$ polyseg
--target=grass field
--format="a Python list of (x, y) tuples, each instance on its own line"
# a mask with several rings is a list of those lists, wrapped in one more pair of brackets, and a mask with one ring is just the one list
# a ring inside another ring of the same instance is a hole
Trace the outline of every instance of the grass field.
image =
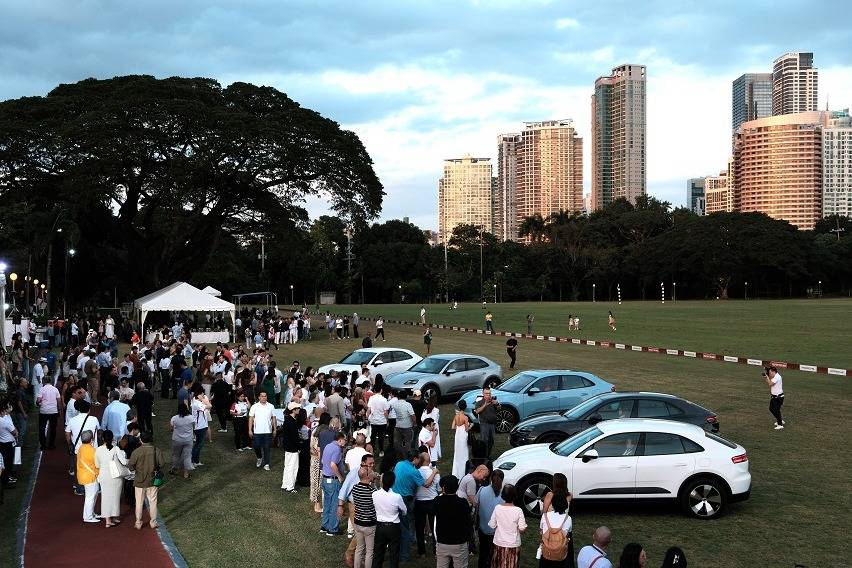
[[(852, 313), (852, 298), (819, 300), (682, 301), (672, 302), (626, 302), (619, 306), (616, 302), (576, 303), (536, 302), (487, 304), (493, 314), (495, 330), (526, 332), (526, 314), (535, 315), (534, 334), (569, 336), (597, 340), (617, 340), (624, 343), (718, 353), (826, 366), (852, 368), (852, 327), (848, 324)], [(447, 304), (426, 304), (428, 322), (483, 328), (485, 311), (480, 305), (467, 303), (452, 311)], [(333, 306), (336, 311), (370, 317), (382, 315), (386, 318), (419, 322), (420, 304)], [(568, 314), (581, 317), (581, 331), (567, 331)], [(612, 310), (617, 320), (617, 333), (610, 333), (607, 323), (607, 310)], [(368, 330), (373, 330), (372, 323), (365, 322)]]
[[(594, 372), (625, 390), (637, 389), (675, 393), (718, 412), (723, 434), (748, 449), (753, 480), (751, 500), (730, 507), (727, 514), (713, 521), (693, 521), (672, 508), (586, 507), (573, 514), (577, 547), (588, 544), (591, 531), (602, 523), (614, 529), (613, 553), (616, 558), (626, 542), (641, 542), (649, 555), (649, 566), (658, 566), (667, 547), (675, 544), (685, 549), (692, 567), (792, 567), (797, 562), (809, 567), (848, 567), (852, 552), (845, 531), (850, 517), (848, 417), (852, 408), (848, 378), (787, 371), (784, 375), (787, 400), (784, 409), (787, 429), (774, 432), (765, 388), (758, 369), (754, 367), (545, 342), (520, 341), (518, 369), (568, 367)], [(191, 567), (265, 565), (272, 559), (284, 566), (306, 565), (318, 568), (341, 566), (346, 538), (320, 536), (318, 515), (313, 513), (306, 489), (297, 495), (283, 494), (280, 489), (283, 455), (275, 450), (271, 472), (255, 469), (253, 453), (234, 453), (231, 434), (213, 434), (215, 443), (206, 445), (201, 456), (205, 464), (187, 481), (171, 475), (160, 494), (160, 510), (175, 541)], [(472, 352), (506, 363), (502, 338), (435, 329), (433, 352)], [(305, 365), (315, 366), (338, 360), (356, 345), (354, 341), (332, 341), (322, 338), (282, 348), (275, 356), (283, 364), (297, 357)], [(406, 326), (387, 325), (388, 344), (423, 351), (419, 329)], [(166, 423), (173, 411), (173, 401), (156, 400), (157, 443), (170, 455)], [(451, 401), (441, 404), (444, 463), (452, 462)], [(532, 530), (524, 536), (521, 566), (538, 566), (533, 557), (538, 538)], [(776, 355), (784, 350), (770, 337), (756, 329), (750, 345)], [(503, 312), (495, 310), (498, 329), (505, 327), (499, 318), (522, 313), (513, 329), (523, 330), (524, 305), (511, 306), (514, 311)], [(561, 315), (546, 313), (556, 306), (537, 304), (539, 325), (561, 322)], [(604, 334), (603, 325), (593, 326), (590, 304), (584, 304), (586, 331)], [(413, 320), (420, 306), (404, 306), (399, 315)], [(702, 336), (684, 325), (683, 340), (698, 341)], [(433, 557), (408, 564), (418, 568), (434, 566)], [(495, 456), (507, 448), (506, 436), (499, 436)], [(6, 552), (7, 533), (5, 520), (0, 538)], [(479, 311), (453, 313), (476, 319)], [(714, 333), (713, 341), (725, 342), (725, 333)], [(678, 339), (678, 334), (660, 332), (663, 339)], [(761, 302), (767, 315), (773, 302)], [(11, 556), (3, 554), (0, 565), (6, 565)], [(398, 316), (383, 307), (385, 317)], [(789, 314), (789, 305), (776, 303)], [(370, 310), (359, 307), (359, 313), (370, 314)], [(606, 305), (600, 305), (603, 320)], [(631, 319), (624, 309), (622, 319)], [(800, 346), (789, 346), (807, 354)]]
[[(521, 342), (519, 368), (568, 366), (588, 370), (616, 383), (621, 390), (638, 389), (673, 392), (719, 412), (723, 434), (744, 445), (749, 451), (753, 482), (752, 499), (733, 506), (724, 517), (708, 522), (690, 520), (673, 509), (623, 507), (587, 508), (574, 516), (577, 545), (587, 544), (593, 528), (603, 523), (614, 529), (613, 551), (619, 551), (628, 541), (640, 542), (647, 549), (651, 566), (658, 565), (667, 546), (683, 546), (693, 566), (792, 566), (796, 561), (807, 566), (846, 566), (852, 555), (842, 519), (849, 518), (849, 457), (845, 442), (849, 432), (846, 417), (850, 411), (850, 390), (845, 378), (785, 372), (787, 430), (772, 431), (765, 387), (757, 368), (596, 349), (565, 344)], [(254, 469), (254, 454), (233, 452), (230, 434), (214, 434), (215, 443), (205, 447), (202, 459), (206, 464), (188, 481), (172, 477), (161, 495), (161, 511), (173, 536), (191, 566), (248, 565), (267, 562), (271, 556), (285, 566), (309, 561), (316, 567), (340, 567), (346, 539), (321, 536), (318, 532), (319, 520), (310, 507), (306, 490), (298, 495), (283, 494), (279, 489), (284, 457), (276, 451), (271, 472)], [(468, 351), (504, 360), (501, 338), (437, 330), (433, 347), (436, 352)], [(338, 360), (353, 344), (322, 339), (283, 348), (276, 358), (284, 362), (296, 357), (307, 366)], [(418, 329), (390, 325), (386, 344), (421, 349)], [(446, 464), (451, 460), (450, 402), (441, 406)], [(536, 537), (528, 533), (524, 538), (522, 566), (533, 566)], [(158, 404), (158, 427), (164, 430), (171, 402)], [(434, 566), (432, 557), (410, 564), (419, 567)], [(508, 446), (503, 436), (494, 452), (498, 453)], [(164, 450), (169, 445), (158, 435)]]

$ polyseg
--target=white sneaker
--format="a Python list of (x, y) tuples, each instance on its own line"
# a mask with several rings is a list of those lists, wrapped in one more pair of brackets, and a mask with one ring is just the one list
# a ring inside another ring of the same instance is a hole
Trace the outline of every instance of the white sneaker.
[(257, 459), (256, 462), (256, 466), (258, 469), (261, 465), (262, 461), (261, 459)]
[(270, 471), (270, 467), (267, 463), (267, 465), (264, 465), (264, 470), (266, 471)]
[(221, 433), (226, 433), (229, 431), (226, 429), (219, 429), (218, 432)]
[(784, 427), (785, 426), (776, 424), (775, 428), (773, 429), (777, 430), (784, 429)]

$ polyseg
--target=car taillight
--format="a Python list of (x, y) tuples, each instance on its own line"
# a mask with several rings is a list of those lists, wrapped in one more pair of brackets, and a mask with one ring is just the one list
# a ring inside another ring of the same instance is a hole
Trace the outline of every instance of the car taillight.
[(711, 424), (715, 424), (718, 422), (717, 418), (718, 417), (714, 415), (710, 415), (706, 417), (706, 422)]
[(742, 454), (738, 455), (732, 457), (731, 459), (734, 464), (742, 463), (748, 461), (748, 457), (746, 452)]

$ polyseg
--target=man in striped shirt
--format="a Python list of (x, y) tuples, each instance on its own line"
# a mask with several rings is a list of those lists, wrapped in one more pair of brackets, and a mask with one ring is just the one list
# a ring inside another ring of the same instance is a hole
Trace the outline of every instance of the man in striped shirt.
[(374, 490), (371, 480), (373, 473), (371, 468), (363, 466), (358, 469), (359, 482), (353, 487), (351, 497), (354, 505), (355, 515), (354, 521), (356, 546), (354, 560), (354, 568), (370, 568), (373, 564), (373, 551), (377, 520), (375, 508), (372, 495)]

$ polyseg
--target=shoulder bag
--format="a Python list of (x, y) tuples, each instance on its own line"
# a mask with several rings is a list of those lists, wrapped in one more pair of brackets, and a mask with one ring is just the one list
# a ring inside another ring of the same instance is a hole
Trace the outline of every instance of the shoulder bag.
[(160, 466), (159, 462), (157, 458), (157, 450), (154, 446), (153, 450), (154, 454), (154, 471), (152, 483), (153, 487), (159, 487), (163, 485), (165, 481), (165, 475)]

